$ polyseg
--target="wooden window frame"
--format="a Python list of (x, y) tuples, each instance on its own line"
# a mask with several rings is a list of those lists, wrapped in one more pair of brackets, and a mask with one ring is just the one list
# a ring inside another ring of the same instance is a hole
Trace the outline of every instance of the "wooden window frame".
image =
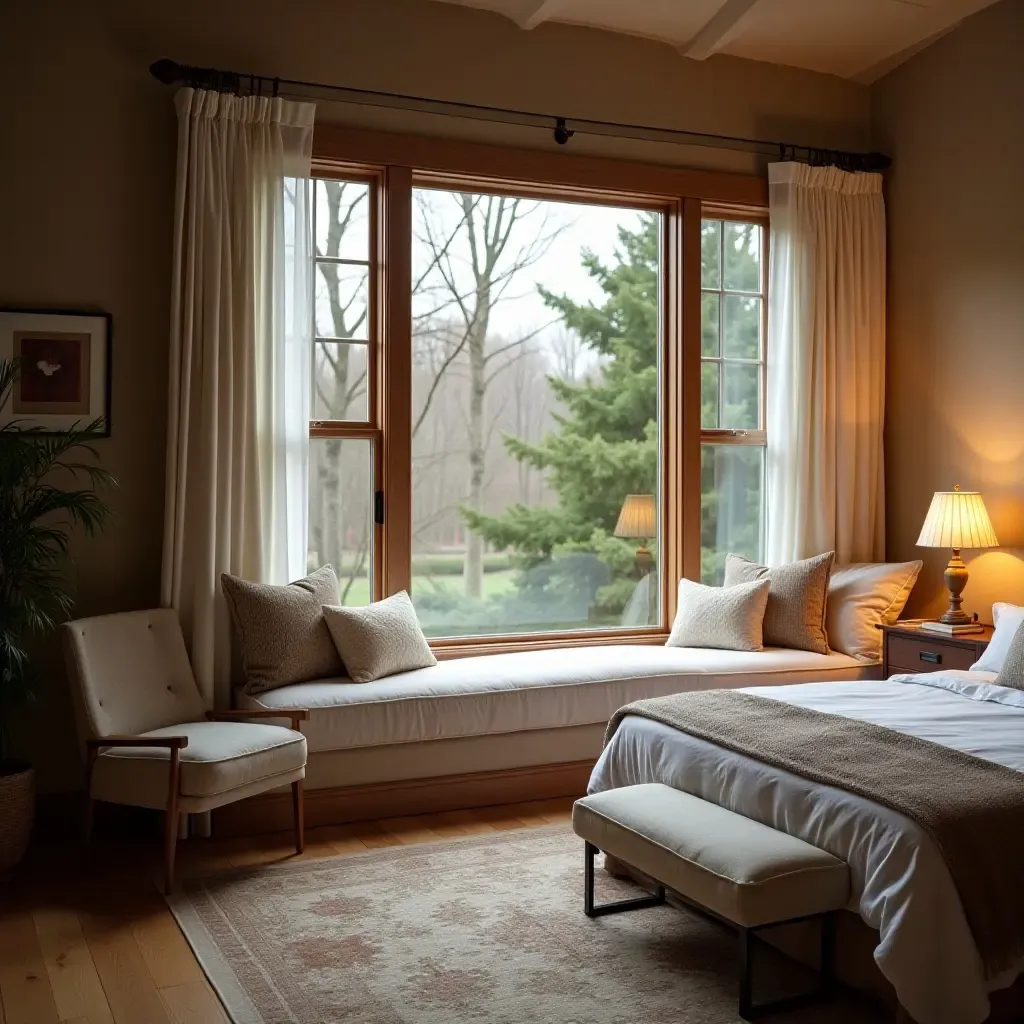
[(412, 211), (414, 187), (455, 187), (490, 193), (656, 210), (662, 214), (661, 365), (661, 452), (659, 481), (661, 625), (654, 627), (432, 639), (431, 644), (439, 657), (586, 645), (664, 643), (675, 615), (677, 579), (701, 579), (700, 533), (701, 395), (701, 219), (767, 220), (767, 183), (759, 177), (388, 133), (321, 124), (314, 131), (314, 176), (371, 181), (371, 302), (373, 319), (367, 377), (373, 380), (368, 423), (313, 422), (310, 437), (364, 437), (373, 440), (375, 487), (384, 492), (385, 522), (374, 526), (373, 599), (411, 588), (412, 520)]
[[(758, 224), (762, 227), (761, 280), (761, 378), (760, 385), (759, 430), (727, 428), (700, 428), (700, 452), (698, 456), (698, 474), (700, 471), (701, 455), (705, 446), (731, 446), (767, 448), (767, 373), (769, 346), (768, 323), (768, 292), (770, 253), (770, 224), (767, 210), (758, 208), (745, 209), (708, 203), (702, 206), (702, 219)], [(765, 481), (762, 477), (762, 526), (766, 526)], [(702, 575), (698, 564), (698, 572), (693, 578), (701, 582)], [(697, 488), (699, 494), (702, 484), (698, 475)], [(719, 289), (719, 296), (728, 294), (723, 288)], [(767, 470), (763, 462), (762, 474)], [(750, 293), (733, 292), (733, 294), (754, 294)], [(702, 363), (705, 358), (701, 352)], [(720, 356), (720, 365), (724, 359)]]
[[(760, 273), (760, 289), (759, 293), (727, 292), (723, 287), (717, 290), (719, 295), (736, 294), (756, 295), (762, 299), (761, 310), (761, 336), (759, 426), (757, 430), (730, 428), (701, 428), (701, 444), (732, 445), (765, 447), (767, 443), (767, 392), (768, 332), (769, 233), (769, 220), (767, 211), (762, 209), (747, 209), (719, 206), (715, 204), (702, 204), (702, 220), (730, 221), (749, 224), (756, 223), (762, 227), (762, 247)], [(720, 367), (726, 360), (721, 354), (718, 358)], [(702, 283), (700, 292), (716, 290), (704, 288)], [(701, 353), (702, 362), (708, 359)]]

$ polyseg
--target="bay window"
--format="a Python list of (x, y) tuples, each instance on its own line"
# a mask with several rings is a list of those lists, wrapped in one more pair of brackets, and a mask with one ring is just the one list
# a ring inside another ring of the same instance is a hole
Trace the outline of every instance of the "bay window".
[[(752, 178), (728, 182), (714, 204), (693, 201), (685, 172), (664, 172), (672, 188), (629, 187), (628, 164), (611, 172), (616, 184), (562, 181), (561, 164), (523, 158), (519, 165), (555, 171), (500, 178), (475, 165), (420, 171), (389, 159), (403, 144), (385, 136), (376, 162), (354, 163), (360, 146), (331, 137), (318, 154), (313, 207), (315, 251), (312, 420), (310, 426), (308, 554), (310, 569), (329, 562), (338, 573), (344, 604), (359, 604), (408, 589), (425, 632), (438, 652), (589, 642), (658, 642), (670, 627), (679, 575), (718, 583), (726, 549), (758, 557), (763, 533), (765, 302), (765, 218), (750, 203), (764, 191)], [(746, 200), (734, 210), (720, 204), (732, 190)]]

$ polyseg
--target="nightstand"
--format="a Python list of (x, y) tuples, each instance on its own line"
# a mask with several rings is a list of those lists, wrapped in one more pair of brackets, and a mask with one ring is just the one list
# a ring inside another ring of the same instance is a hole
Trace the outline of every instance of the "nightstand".
[(921, 673), (948, 670), (968, 670), (978, 660), (992, 638), (994, 627), (985, 625), (983, 632), (949, 636), (927, 630), (915, 624), (898, 624), (883, 626), (883, 678), (902, 673)]

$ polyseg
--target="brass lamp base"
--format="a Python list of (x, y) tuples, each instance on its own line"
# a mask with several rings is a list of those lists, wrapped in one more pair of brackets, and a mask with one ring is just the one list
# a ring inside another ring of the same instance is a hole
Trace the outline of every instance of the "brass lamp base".
[(968, 571), (960, 555), (960, 549), (953, 549), (951, 558), (944, 574), (944, 578), (949, 592), (949, 608), (938, 620), (942, 623), (950, 625), (966, 625), (973, 621), (962, 609), (962, 599), (961, 595), (966, 586), (968, 579)]
[(654, 567), (654, 559), (651, 552), (645, 545), (641, 544), (636, 550), (635, 561), (636, 570), (638, 578), (642, 578), (650, 573)]

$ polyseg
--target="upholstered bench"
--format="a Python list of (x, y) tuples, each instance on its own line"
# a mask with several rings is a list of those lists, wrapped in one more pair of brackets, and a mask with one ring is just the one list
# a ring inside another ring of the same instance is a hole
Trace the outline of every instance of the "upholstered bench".
[[(845, 862), (803, 841), (704, 800), (660, 784), (645, 784), (606, 791), (578, 800), (573, 809), (573, 829), (585, 842), (585, 913), (591, 917), (664, 903), (666, 887), (684, 903), (739, 930), (741, 975), (739, 1013), (744, 1019), (800, 1005), (829, 992), (834, 978), (836, 912), (845, 906), (849, 897), (849, 869)], [(817, 992), (755, 1005), (752, 998), (753, 937), (760, 929), (811, 919), (821, 919), (821, 983)], [(653, 879), (658, 884), (654, 895), (594, 905), (594, 858), (599, 849)]]

